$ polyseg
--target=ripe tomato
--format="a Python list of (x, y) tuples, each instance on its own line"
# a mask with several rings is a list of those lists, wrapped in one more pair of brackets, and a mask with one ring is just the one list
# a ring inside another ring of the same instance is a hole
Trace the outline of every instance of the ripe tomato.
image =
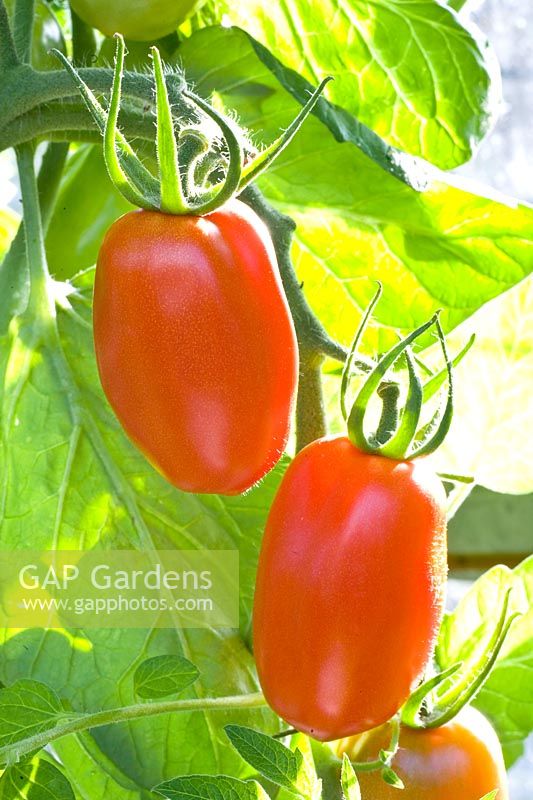
[(98, 257), (94, 296), (94, 335), (97, 361), (103, 388), (124, 429), (152, 463), (175, 485), (187, 491), (234, 494), (250, 489), (278, 460), (286, 443), (298, 370), (296, 337), (282, 288), (273, 247), (266, 227), (250, 208), (239, 201), (234, 201), (204, 217), (167, 215), (159, 212), (133, 211), (119, 218), (107, 232)]
[[(406, 785), (401, 794), (402, 800), (478, 800), (491, 791), (499, 789), (497, 800), (508, 800), (508, 786), (501, 747), (496, 734), (487, 720), (476, 709), (468, 708), (463, 711), (453, 720), (440, 728), (423, 730), (402, 729), (400, 737), (400, 747), (392, 763), (393, 768)], [(353, 737), (335, 743), (335, 750), (340, 756), (345, 751), (352, 760), (370, 760), (377, 757), (380, 748), (386, 748), (389, 741), (387, 726), (362, 737)], [(363, 800), (397, 800), (398, 790), (384, 783), (378, 772), (365, 773), (361, 771), (358, 775)], [(364, 740), (361, 747), (360, 739)]]
[(270, 705), (286, 722), (320, 740), (329, 740), (370, 729), (388, 720), (404, 702), (422, 674), (430, 656), (442, 614), (446, 572), (445, 494), (437, 476), (421, 461), (403, 462), (360, 452), (345, 436), (320, 439), (299, 452), (285, 475), (269, 515), (259, 561), (254, 610), (254, 649), (262, 688)]
[(128, 39), (139, 41), (155, 40), (172, 32), (191, 14), (202, 4), (203, 0), (111, 0), (71, 0), (71, 5), (80, 18), (93, 27), (98, 29), (108, 36), (118, 32)]

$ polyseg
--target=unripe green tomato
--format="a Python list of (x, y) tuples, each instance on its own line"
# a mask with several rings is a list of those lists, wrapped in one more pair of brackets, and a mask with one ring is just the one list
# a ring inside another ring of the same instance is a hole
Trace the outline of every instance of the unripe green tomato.
[(71, 6), (81, 19), (108, 36), (120, 32), (125, 38), (137, 41), (150, 41), (165, 36), (173, 31), (202, 4), (203, 0), (71, 0)]
[[(59, 63), (56, 57), (48, 52), (53, 48), (57, 49), (66, 54), (66, 46), (61, 27), (52, 10), (41, 0), (37, 0), (35, 7), (35, 15), (32, 39), (31, 64), (36, 70), (54, 70), (59, 68)], [(14, 0), (6, 0), (6, 7), (9, 15), (12, 15), (14, 7)]]

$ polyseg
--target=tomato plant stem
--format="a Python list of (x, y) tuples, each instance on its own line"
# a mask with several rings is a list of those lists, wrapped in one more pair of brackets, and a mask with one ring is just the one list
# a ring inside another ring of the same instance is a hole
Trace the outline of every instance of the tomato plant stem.
[(21, 62), (26, 63), (30, 63), (31, 49), (31, 44), (35, 6), (35, 0), (15, 0), (13, 20), (13, 37), (15, 44), (16, 51)]
[(54, 318), (55, 311), (53, 301), (49, 292), (49, 284), (50, 278), (46, 261), (40, 206), (34, 163), (34, 153), (32, 145), (27, 144), (19, 146), (16, 151), (24, 214), (24, 224), (26, 251), (30, 282), (30, 291), (27, 312), (32, 320), (45, 323)]
[[(26, 270), (26, 253), (25, 246), (24, 225), (22, 221), (16, 235), (1, 265), (0, 272), (0, 297), (5, 298), (0, 307), (0, 331), (4, 331), (9, 320), (16, 311), (13, 302), (17, 303), (23, 299), (24, 292), (23, 285), (27, 283)], [(53, 210), (62, 173), (69, 147), (68, 143), (50, 143), (43, 156), (37, 182), (41, 215), (42, 229), (46, 232)]]
[(297, 450), (326, 433), (326, 424), (323, 401), (321, 379), (321, 364), (325, 355), (341, 361), (345, 360), (347, 353), (346, 349), (330, 337), (308, 304), (292, 264), (291, 253), (292, 239), (296, 226), (293, 220), (270, 205), (256, 186), (248, 186), (241, 195), (241, 199), (250, 205), (266, 224), (272, 237), (284, 288), (294, 321), (300, 353), (300, 371), (297, 404), (296, 426)]
[(58, 719), (62, 720), (56, 726), (0, 748), (0, 762), (10, 763), (29, 753), (37, 750), (69, 734), (78, 733), (94, 728), (116, 723), (127, 722), (145, 717), (177, 712), (201, 710), (201, 711), (212, 710), (245, 709), (265, 706), (266, 702), (261, 692), (243, 695), (182, 699), (138, 704), (91, 713), (73, 714), (67, 713)]
[(11, 32), (6, 8), (3, 2), (0, 2), (0, 71), (2, 72), (13, 69), (19, 63), (13, 39)]
[(296, 414), (296, 451), (298, 452), (313, 441), (324, 436), (327, 432), (326, 418), (323, 398), (321, 369), (323, 356), (316, 356), (306, 359), (304, 354), (300, 361), (300, 371), (298, 387)]

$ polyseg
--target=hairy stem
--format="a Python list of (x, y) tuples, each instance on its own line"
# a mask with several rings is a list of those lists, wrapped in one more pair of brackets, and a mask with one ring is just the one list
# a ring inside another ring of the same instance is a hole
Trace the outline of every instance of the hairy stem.
[(15, 0), (13, 19), (13, 37), (15, 44), (16, 51), (21, 62), (29, 64), (31, 57), (31, 48), (35, 7), (35, 0)]
[(130, 721), (147, 717), (178, 712), (198, 710), (213, 710), (244, 709), (266, 706), (266, 701), (261, 692), (244, 695), (182, 699), (138, 704), (92, 713), (71, 715), (51, 729), (37, 733), (22, 740), (0, 748), (0, 762), (9, 763), (50, 744), (64, 736), (111, 724)]
[(4, 72), (17, 66), (19, 62), (10, 26), (6, 8), (3, 0), (0, 0), (0, 72)]
[(24, 228), (26, 251), (26, 257), (29, 271), (30, 289), (27, 312), (32, 317), (45, 324), (54, 318), (55, 310), (49, 294), (49, 276), (44, 246), (44, 241), (38, 190), (34, 165), (34, 151), (30, 143), (19, 147), (16, 151), (24, 215)]
[[(297, 450), (326, 433), (326, 426), (321, 379), (321, 366), (325, 356), (344, 362), (347, 356), (347, 349), (331, 338), (308, 304), (302, 287), (295, 272), (291, 256), (292, 239), (296, 226), (293, 220), (270, 205), (256, 186), (252, 185), (244, 190), (240, 196), (258, 215), (266, 224), (272, 237), (284, 288), (294, 321), (300, 352), (300, 370), (296, 419)], [(361, 372), (369, 372), (373, 366), (372, 362), (360, 356), (353, 361), (355, 369)]]
[(347, 354), (345, 348), (330, 337), (309, 306), (297, 277), (292, 263), (291, 254), (292, 237), (296, 226), (291, 218), (279, 212), (268, 203), (257, 187), (253, 186), (246, 187), (240, 198), (253, 208), (267, 226), (272, 237), (284, 288), (294, 321), (300, 353), (300, 370), (297, 403), (296, 426), (297, 449), (324, 435), (326, 428), (321, 379), (321, 366), (324, 355), (343, 361)]
[(326, 418), (323, 398), (321, 369), (323, 357), (316, 355), (310, 358), (300, 356), (300, 370), (298, 388), (296, 414), (296, 451), (298, 452), (312, 442), (324, 436), (327, 432)]

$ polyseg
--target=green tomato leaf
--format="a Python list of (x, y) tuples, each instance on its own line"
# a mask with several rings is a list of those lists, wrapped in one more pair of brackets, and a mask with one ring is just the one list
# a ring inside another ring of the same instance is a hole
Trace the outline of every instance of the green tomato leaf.
[(71, 785), (66, 777), (58, 768), (48, 761), (40, 758), (35, 758), (29, 762), (12, 766), (7, 768), (0, 779), (0, 800), (75, 800), (75, 796)]
[(64, 771), (80, 798), (105, 798), (105, 800), (154, 800), (154, 796), (151, 791), (142, 786), (117, 765), (116, 760), (112, 760), (104, 751), (90, 732), (84, 732), (80, 734), (72, 735), (54, 743), (55, 752), (60, 752)]
[(16, 214), (8, 208), (0, 209), (0, 259), (2, 259), (15, 235), (18, 225), (19, 220)]
[[(447, 169), (467, 161), (490, 127), (502, 96), (498, 67), (492, 52), (478, 30), (435, 0), (422, 0), (414, 4), (393, 0), (371, 1), (310, 0), (295, 4), (273, 4), (264, 0), (250, 0), (245, 3), (232, 4), (228, 11), (231, 22), (240, 25), (277, 55), (282, 62), (316, 85), (326, 75), (334, 75), (336, 80), (327, 90), (332, 102), (343, 107), (391, 144)], [(336, 43), (344, 43), (341, 59)]]
[[(446, 441), (432, 459), (436, 471), (461, 472), (473, 475), (478, 483), (494, 491), (509, 493), (524, 493), (533, 491), (533, 465), (531, 457), (530, 443), (533, 439), (533, 416), (529, 413), (524, 399), (533, 396), (533, 278), (528, 279), (482, 309), (448, 338), (452, 351), (467, 340), (471, 332), (476, 332), (476, 340), (472, 349), (465, 359), (455, 370), (455, 402), (457, 413)], [(509, 537), (506, 526), (505, 541)]]
[[(533, 268), (533, 210), (512, 201), (498, 201), (472, 193), (465, 182), (435, 172), (425, 192), (418, 192), (382, 169), (362, 149), (346, 118), (342, 140), (314, 114), (309, 118), (293, 142), (258, 183), (273, 204), (294, 218), (298, 226), (293, 247), (295, 264), (307, 298), (331, 334), (348, 345), (375, 290), (376, 278), (384, 283), (384, 294), (364, 343), (367, 350), (384, 350), (397, 341), (397, 332), (407, 332), (426, 321), (439, 308), (443, 309), (441, 320), (446, 331), (452, 329), (490, 299), (502, 293), (528, 275)], [(235, 112), (258, 144), (270, 142), (293, 117), (298, 106), (289, 101), (279, 82), (258, 58), (248, 35), (236, 29), (211, 28), (199, 32), (180, 47), (180, 60), (199, 93), (214, 97)], [(298, 79), (286, 70), (284, 81), (293, 84), (299, 97)], [(223, 49), (228, 55), (222, 62), (216, 55)], [(320, 115), (330, 110), (322, 103)]]
[[(0, 689), (0, 753), (2, 748), (52, 728), (62, 719), (66, 716), (59, 699), (52, 689), (43, 683), (32, 680), (22, 679), (7, 687)], [(2, 759), (0, 755), (0, 763), (4, 763)]]
[(188, 660), (180, 656), (164, 655), (148, 659), (140, 664), (134, 675), (134, 691), (140, 697), (147, 699), (153, 699), (165, 697), (172, 694), (177, 694), (196, 681), (199, 676), (199, 670)]
[(225, 728), (226, 734), (237, 751), (253, 768), (270, 781), (289, 790), (297, 795), (312, 798), (312, 793), (306, 768), (301, 752), (297, 749), (293, 751), (278, 741), (262, 733), (240, 726), (230, 725)]
[(154, 787), (154, 791), (161, 795), (169, 800), (216, 800), (255, 800), (267, 800), (268, 796), (260, 784), (255, 781), (242, 781), (235, 778), (223, 775), (212, 776), (204, 775), (192, 775), (172, 779)]
[(345, 752), (343, 756), (341, 772), (341, 783), (344, 800), (361, 800), (361, 793), (357, 777), (349, 758)]
[[(255, 569), (266, 516), (286, 463), (282, 463), (245, 497), (196, 496), (179, 492), (160, 476), (126, 438), (100, 391), (92, 345), (91, 303), (93, 271), (87, 271), (70, 288), (59, 285), (58, 340), (44, 340), (36, 327), (21, 327), (16, 317), (0, 341), (0, 408), (2, 447), (0, 454), (0, 550), (28, 546), (34, 549), (90, 549), (103, 542), (108, 548), (213, 549), (239, 550), (241, 631), (226, 629), (93, 630), (87, 631), (33, 630), (0, 632), (0, 679), (9, 684), (23, 677), (47, 683), (78, 712), (136, 703), (132, 674), (143, 661), (159, 655), (182, 656), (197, 665), (201, 678), (184, 690), (188, 696), (210, 696), (258, 691), (254, 662), (248, 647)], [(120, 800), (135, 790), (139, 792), (178, 774), (188, 772), (227, 772), (238, 777), (249, 774), (249, 769), (230, 746), (220, 747), (224, 725), (230, 722), (253, 726), (270, 733), (279, 730), (279, 722), (267, 708), (247, 711), (194, 712), (147, 719), (91, 732), (94, 748), (76, 748), (69, 738), (57, 742), (56, 750), (73, 785), (89, 785), (96, 765), (114, 777), (109, 782)]]
[(474, 701), (474, 705), (492, 720), (502, 744), (507, 765), (511, 765), (523, 752), (524, 741), (533, 730), (533, 652), (531, 645), (533, 638), (533, 555), (510, 573), (505, 567), (495, 567), (480, 578), (467, 593), (454, 612), (445, 618), (439, 637), (436, 654), (440, 668), (444, 669), (459, 661), (467, 662), (476, 656), (490, 632), (493, 618), (512, 579), (511, 610), (523, 615), (513, 623), (499, 656), (486, 682)]

